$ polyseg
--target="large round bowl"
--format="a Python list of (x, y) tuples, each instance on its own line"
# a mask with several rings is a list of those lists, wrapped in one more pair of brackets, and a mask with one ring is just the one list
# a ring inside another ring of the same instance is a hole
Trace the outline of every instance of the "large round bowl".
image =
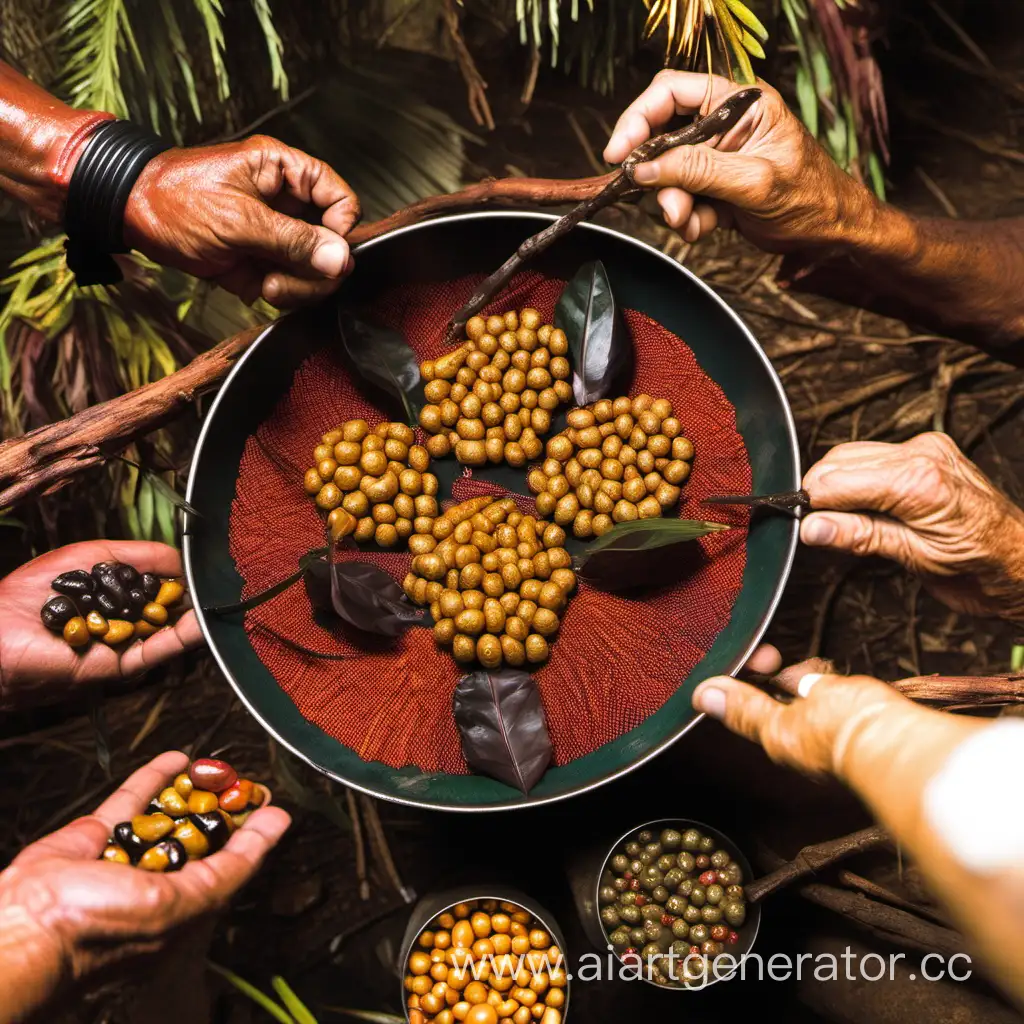
[[(285, 392), (299, 363), (320, 346), (332, 344), (337, 335), (333, 304), (279, 319), (246, 351), (227, 378), (207, 416), (197, 444), (186, 498), (202, 515), (187, 515), (182, 554), (200, 625), (220, 667), (247, 708), (278, 741), (320, 771), (352, 787), (381, 798), (438, 810), (490, 811), (558, 801), (609, 782), (656, 756), (690, 729), (699, 718), (691, 708), (691, 693), (701, 678), (737, 670), (759, 642), (783, 591), (797, 541), (797, 521), (784, 515), (757, 516), (748, 532), (743, 583), (729, 620), (705, 656), (662, 707), (634, 729), (581, 758), (549, 770), (528, 796), (484, 776), (401, 771), (363, 759), (305, 718), (253, 651), (240, 616), (204, 616), (202, 608), (238, 601), (243, 583), (229, 552), (229, 518), (243, 446)], [(584, 261), (603, 260), (619, 306), (639, 310), (686, 340), (704, 371), (718, 383), (733, 406), (750, 459), (755, 493), (790, 491), (800, 487), (799, 457), (793, 419), (780, 382), (754, 336), (721, 299), (683, 266), (645, 244), (605, 228), (583, 224), (532, 264), (530, 268), (567, 280)], [(545, 214), (490, 212), (449, 216), (390, 233), (358, 248), (356, 273), (346, 288), (359, 289), (360, 302), (399, 282), (441, 282), (496, 268), (527, 237), (553, 218)]]

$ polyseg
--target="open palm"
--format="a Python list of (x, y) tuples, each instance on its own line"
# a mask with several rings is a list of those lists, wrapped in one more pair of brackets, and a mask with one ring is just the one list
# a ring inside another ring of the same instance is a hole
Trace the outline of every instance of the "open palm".
[[(91, 983), (121, 965), (138, 975), (144, 957), (148, 980), (175, 945), (200, 945), (204, 920), (224, 906), (231, 896), (252, 877), (290, 824), (290, 817), (280, 808), (264, 806), (252, 813), (243, 826), (232, 834), (223, 849), (202, 860), (190, 861), (180, 872), (161, 874), (97, 859), (115, 825), (143, 812), (154, 796), (189, 765), (186, 754), (168, 751), (135, 772), (95, 811), (26, 847), (0, 875), (0, 993), (0, 1022), (25, 1020), (61, 990)], [(194, 978), (183, 985), (179, 977), (179, 992), (193, 993)], [(156, 1013), (154, 1019), (187, 1019), (183, 1015)], [(162, 959), (154, 966), (151, 955), (159, 953)]]
[(0, 579), (0, 707), (20, 707), (58, 700), (78, 685), (126, 678), (138, 674), (199, 644), (202, 638), (194, 613), (189, 610), (172, 626), (162, 629), (143, 641), (136, 640), (115, 648), (98, 641), (79, 651), (68, 646), (60, 636), (46, 629), (40, 618), (40, 608), (53, 593), (50, 582), (61, 573), (76, 569), (87, 569), (102, 561), (124, 561), (140, 571), (173, 578), (182, 574), (180, 554), (174, 547), (150, 541), (126, 542), (98, 540), (69, 545), (42, 555)]

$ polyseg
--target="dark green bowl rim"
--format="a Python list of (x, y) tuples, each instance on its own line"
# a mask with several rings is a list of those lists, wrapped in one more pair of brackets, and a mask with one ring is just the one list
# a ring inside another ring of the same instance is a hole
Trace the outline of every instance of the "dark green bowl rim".
[[(705, 715), (697, 713), (674, 733), (625, 766), (609, 772), (571, 791), (499, 804), (480, 803), (456, 804), (406, 797), (338, 776), (283, 739), (277, 729), (258, 712), (213, 642), (200, 603), (195, 601), (195, 613), (202, 632), (218, 666), (247, 710), (276, 742), (317, 771), (351, 788), (376, 798), (429, 810), (468, 813), (511, 811), (562, 801), (593, 790), (635, 770), (667, 749), (701, 721)], [(576, 230), (597, 232), (613, 237), (665, 262), (684, 275), (730, 318), (747, 341), (753, 356), (761, 361), (778, 393), (794, 465), (799, 466), (799, 446), (795, 423), (783, 386), (770, 361), (750, 330), (734, 310), (708, 285), (687, 268), (651, 245), (611, 228), (584, 222)], [(389, 232), (353, 248), (356, 255), (396, 236), (429, 229), (440, 223), (507, 218), (534, 219), (540, 224), (557, 220), (557, 215), (524, 210), (505, 209), (447, 215), (433, 218)], [(726, 674), (732, 674), (744, 664), (759, 644), (780, 601), (793, 564), (799, 536), (799, 521), (794, 517), (789, 525), (788, 549), (770, 601), (753, 632), (750, 642), (729, 664)], [(193, 500), (200, 454), (219, 405), (246, 364), (275, 328), (276, 322), (268, 325), (241, 356), (225, 378), (205, 417), (196, 442), (186, 493), (186, 501)], [(195, 593), (190, 515), (186, 512), (183, 518), (182, 555), (190, 593)], [(800, 486), (798, 470), (789, 486), (795, 490)]]

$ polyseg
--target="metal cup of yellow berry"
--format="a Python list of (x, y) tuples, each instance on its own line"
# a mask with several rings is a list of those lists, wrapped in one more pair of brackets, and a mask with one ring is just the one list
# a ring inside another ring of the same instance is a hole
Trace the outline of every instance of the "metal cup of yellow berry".
[(562, 952), (549, 929), (532, 911), (510, 901), (483, 898), (455, 903), (433, 918), (418, 935), (405, 963), (404, 986), (408, 1024), (532, 1024), (562, 1024), (568, 1003), (568, 981)]

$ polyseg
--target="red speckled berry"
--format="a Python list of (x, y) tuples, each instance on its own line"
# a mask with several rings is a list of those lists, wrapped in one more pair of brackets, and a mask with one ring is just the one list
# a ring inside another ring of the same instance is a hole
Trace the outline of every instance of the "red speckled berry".
[(638, 891), (640, 888), (640, 884), (639, 879), (633, 878), (630, 883), (630, 889), (633, 891)]
[(702, 885), (708, 886), (716, 883), (718, 876), (717, 871), (709, 870), (704, 872), (699, 876), (699, 880)]
[(722, 924), (718, 924), (711, 927), (710, 934), (712, 939), (719, 942), (723, 942), (728, 938), (729, 930), (727, 926)]
[(623, 953), (621, 958), (623, 963), (641, 963), (641, 959), (637, 950), (632, 947), (628, 947)]
[(738, 933), (734, 931), (730, 931), (726, 940), (729, 945), (734, 945), (738, 943), (740, 938)]
[(671, 925), (675, 919), (671, 914), (666, 913), (661, 916), (661, 924), (667, 927)]
[(628, 880), (633, 880), (633, 875), (631, 871), (628, 870), (623, 873), (623, 877)]
[(192, 763), (189, 769), (189, 777), (195, 788), (215, 793), (219, 793), (231, 787), (237, 782), (238, 778), (236, 771), (224, 761), (215, 759), (198, 759)]
[(696, 868), (703, 872), (710, 867), (710, 858), (706, 855), (701, 854), (695, 858), (695, 864)]
[(701, 952), (699, 945), (690, 945), (690, 955), (699, 956)]
[(635, 905), (638, 907), (643, 907), (647, 902), (647, 898), (642, 895), (638, 895), (635, 900)]

